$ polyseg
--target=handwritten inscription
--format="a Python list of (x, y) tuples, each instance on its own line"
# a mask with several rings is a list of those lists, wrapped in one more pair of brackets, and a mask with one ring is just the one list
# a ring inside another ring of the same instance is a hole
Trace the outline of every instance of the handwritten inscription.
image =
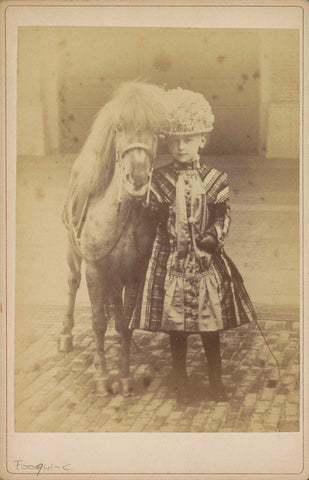
[(49, 471), (56, 471), (54, 470), (61, 471), (67, 471), (72, 470), (71, 465), (72, 464), (57, 465), (52, 463), (50, 464), (40, 463), (36, 464), (32, 464), (25, 462), (22, 460), (18, 459), (13, 461), (17, 470), (20, 471), (31, 471), (36, 472), (36, 475), (39, 475), (41, 473), (45, 473)]

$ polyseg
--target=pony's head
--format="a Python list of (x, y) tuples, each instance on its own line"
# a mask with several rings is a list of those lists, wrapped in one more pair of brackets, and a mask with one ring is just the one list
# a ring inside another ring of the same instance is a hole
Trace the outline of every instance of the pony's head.
[(116, 90), (112, 99), (99, 111), (86, 141), (80, 154), (77, 158), (73, 167), (71, 177), (71, 189), (77, 203), (79, 195), (83, 199), (87, 194), (98, 195), (104, 193), (112, 178), (116, 162), (120, 165), (122, 173), (123, 183), (129, 194), (139, 197), (145, 194), (151, 173), (153, 161), (156, 155), (159, 131), (164, 121), (165, 114), (164, 101), (163, 97), (165, 93), (163, 89), (155, 85), (139, 82), (128, 82), (123, 84)]
[(127, 192), (134, 197), (143, 197), (146, 193), (150, 183), (154, 160), (156, 156), (158, 143), (158, 133), (162, 125), (164, 118), (163, 95), (164, 93), (162, 89), (156, 86), (142, 83), (131, 82), (123, 85), (117, 90), (114, 98), (115, 141), (116, 160), (119, 164), (123, 184)]
[(133, 197), (144, 197), (150, 185), (154, 159), (156, 155), (158, 140), (154, 132), (147, 131), (141, 132), (130, 132), (120, 129), (117, 130), (115, 142), (117, 154), (117, 161), (119, 165), (122, 184), (129, 195)]
[(143, 198), (149, 189), (153, 162), (157, 152), (158, 134), (165, 120), (164, 90), (158, 86), (139, 82), (129, 82), (123, 84), (115, 93), (112, 99), (99, 111), (80, 154), (75, 161), (71, 173), (68, 196), (65, 203), (63, 217), (65, 223), (70, 224), (70, 218), (74, 217), (73, 222), (78, 224), (90, 195), (95, 197), (103, 195), (113, 176), (116, 164), (118, 161), (122, 175), (122, 183), (127, 191), (131, 196)]

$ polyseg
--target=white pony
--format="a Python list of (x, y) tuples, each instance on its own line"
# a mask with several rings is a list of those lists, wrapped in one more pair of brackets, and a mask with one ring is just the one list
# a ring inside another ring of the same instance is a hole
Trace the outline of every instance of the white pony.
[(165, 115), (163, 102), (164, 90), (156, 86), (137, 82), (130, 82), (122, 85), (116, 92), (112, 100), (105, 105), (99, 113), (82, 150), (72, 168), (67, 199), (64, 207), (63, 220), (69, 234), (67, 259), (70, 270), (69, 279), (69, 301), (59, 341), (59, 351), (69, 351), (72, 347), (72, 331), (74, 324), (74, 305), (81, 278), (81, 261), (85, 260), (87, 283), (93, 317), (93, 328), (96, 340), (96, 351), (95, 358), (97, 393), (103, 395), (109, 392), (108, 375), (104, 350), (104, 340), (108, 319), (109, 305), (114, 304), (116, 325), (121, 337), (121, 349), (119, 367), (121, 389), (124, 395), (129, 394), (132, 388), (129, 357), (132, 332), (128, 327), (137, 288), (145, 273), (156, 229), (155, 219), (147, 210), (153, 164), (157, 152), (158, 134)]

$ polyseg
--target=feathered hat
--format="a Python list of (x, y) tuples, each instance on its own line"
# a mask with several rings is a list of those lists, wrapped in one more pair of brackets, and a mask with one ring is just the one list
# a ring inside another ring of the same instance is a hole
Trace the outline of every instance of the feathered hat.
[(167, 110), (167, 117), (163, 127), (161, 133), (168, 136), (178, 136), (200, 134), (208, 133), (213, 130), (214, 116), (208, 102), (201, 93), (198, 93), (178, 87), (177, 89), (172, 89), (166, 92), (165, 99)]

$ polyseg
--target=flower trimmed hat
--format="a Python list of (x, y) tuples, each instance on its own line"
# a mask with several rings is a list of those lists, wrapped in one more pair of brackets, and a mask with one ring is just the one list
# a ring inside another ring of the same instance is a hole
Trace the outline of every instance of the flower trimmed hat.
[(167, 116), (166, 121), (162, 129), (161, 133), (168, 136), (179, 136), (201, 134), (207, 133), (213, 130), (214, 116), (208, 102), (201, 93), (198, 93), (178, 87), (177, 89), (172, 89), (166, 92), (166, 98)]

